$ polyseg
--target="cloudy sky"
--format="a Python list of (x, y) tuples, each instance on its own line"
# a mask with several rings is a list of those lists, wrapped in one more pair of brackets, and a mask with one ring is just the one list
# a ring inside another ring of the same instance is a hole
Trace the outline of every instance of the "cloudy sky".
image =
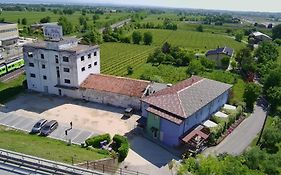
[[(83, 3), (81, 2), (90, 3), (110, 3), (122, 5), (124, 4), (135, 5), (161, 6), (168, 7), (172, 7), (193, 8), (214, 9), (231, 10), (252, 11), (275, 12), (281, 12), (281, 0), (46, 0), (43, 2), (54, 2), (52, 3), (62, 2), (66, 3), (70, 2)], [(30, 2), (34, 2), (38, 1), (42, 2), (42, 0), (27, 0)], [(8, 0), (0, 0), (0, 2), (6, 2), (10, 0)], [(17, 2), (26, 1), (24, 0), (17, 0)]]

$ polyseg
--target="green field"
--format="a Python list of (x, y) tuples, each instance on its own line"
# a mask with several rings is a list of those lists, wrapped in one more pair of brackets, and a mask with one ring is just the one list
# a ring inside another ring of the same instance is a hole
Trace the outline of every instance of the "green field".
[(127, 70), (128, 66), (134, 67), (132, 69), (136, 69), (143, 65), (147, 60), (148, 55), (153, 52), (155, 48), (154, 46), (136, 45), (132, 44), (116, 43), (104, 43), (102, 44), (101, 45), (101, 72), (106, 74), (123, 76), (127, 74)]
[[(51, 22), (57, 22), (61, 15), (57, 14), (52, 13), (54, 12), (48, 11), (44, 12), (26, 11), (3, 11), (1, 15), (0, 14), (0, 18), (4, 18), (6, 22), (12, 22), (17, 23), (18, 19), (21, 19), (26, 18), (27, 20), (27, 25), (30, 25), (35, 23), (39, 23), (40, 19), (45, 18), (43, 17), (50, 16), (51, 18)], [(100, 19), (96, 20), (96, 24), (99, 28), (103, 26), (107, 23), (114, 23), (118, 21), (119, 21), (119, 19), (128, 17), (131, 13), (116, 13), (114, 14), (110, 13), (106, 13), (102, 15), (100, 15)], [(75, 12), (74, 14), (70, 15), (65, 15), (74, 25), (78, 25), (79, 23), (79, 17), (83, 16), (82, 15), (81, 12)], [(90, 22), (94, 23), (93, 22), (92, 18), (93, 14), (86, 14), (86, 17), (88, 17)], [(20, 27), (22, 26), (21, 24)]]
[(72, 159), (73, 157), (74, 163), (78, 163), (82, 162), (95, 160), (105, 158), (110, 156), (106, 154), (97, 153), (97, 151), (84, 149), (79, 146), (73, 145), (68, 147), (65, 142), (56, 140), (50, 138), (42, 137), (35, 135), (30, 135), (26, 133), (19, 131), (0, 126), (0, 148), (22, 153), (43, 158), (50, 160), (62, 162), (67, 163), (72, 163)]
[(245, 44), (236, 41), (228, 36), (224, 35), (207, 33), (207, 32), (186, 31), (182, 30), (173, 31), (169, 30), (153, 29), (142, 29), (140, 30), (141, 32), (150, 31), (153, 35), (154, 40), (152, 45), (159, 46), (161, 45), (166, 41), (173, 45), (178, 46), (184, 47), (190, 50), (200, 50), (204, 52), (210, 49), (214, 49), (218, 47), (218, 46), (222, 47), (225, 46), (233, 48), (236, 51), (241, 49)]

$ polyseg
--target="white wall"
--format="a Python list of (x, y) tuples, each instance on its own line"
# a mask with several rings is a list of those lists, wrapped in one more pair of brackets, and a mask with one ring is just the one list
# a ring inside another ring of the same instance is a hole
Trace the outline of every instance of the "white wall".
[(132, 107), (137, 110), (139, 110), (141, 109), (140, 98), (136, 97), (132, 97), (124, 95), (108, 92), (102, 91), (98, 91), (91, 89), (84, 89), (80, 90), (82, 98), (83, 99), (90, 101), (99, 103), (112, 105), (114, 106), (121, 107), (125, 108)]

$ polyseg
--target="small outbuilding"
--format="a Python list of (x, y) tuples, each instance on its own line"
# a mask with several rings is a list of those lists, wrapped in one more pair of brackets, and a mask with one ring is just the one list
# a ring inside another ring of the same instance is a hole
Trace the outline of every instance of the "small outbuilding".
[(232, 56), (233, 58), (234, 50), (232, 48), (226, 47), (218, 47), (218, 48), (213, 50), (209, 50), (206, 54), (207, 59), (208, 59), (216, 63), (217, 66), (220, 67), (222, 66), (222, 62), (221, 62), (224, 57), (228, 57), (230, 59)]

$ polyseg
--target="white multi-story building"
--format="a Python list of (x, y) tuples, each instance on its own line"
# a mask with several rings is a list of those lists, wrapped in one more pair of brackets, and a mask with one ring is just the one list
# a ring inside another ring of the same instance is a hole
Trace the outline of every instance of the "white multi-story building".
[(19, 36), (19, 34), (17, 24), (11, 23), (3, 22), (1, 23), (0, 24), (0, 46), (6, 46), (14, 44), (16, 44), (18, 40)]
[(78, 40), (74, 38), (69, 38), (67, 39), (42, 41), (34, 43), (26, 44), (23, 48), (24, 54), (25, 66), (28, 89), (41, 92), (60, 95), (67, 95), (67, 93), (71, 93), (70, 90), (74, 90), (79, 88), (80, 84), (91, 74), (100, 74), (100, 51), (99, 46), (94, 46), (84, 45), (78, 44)]

